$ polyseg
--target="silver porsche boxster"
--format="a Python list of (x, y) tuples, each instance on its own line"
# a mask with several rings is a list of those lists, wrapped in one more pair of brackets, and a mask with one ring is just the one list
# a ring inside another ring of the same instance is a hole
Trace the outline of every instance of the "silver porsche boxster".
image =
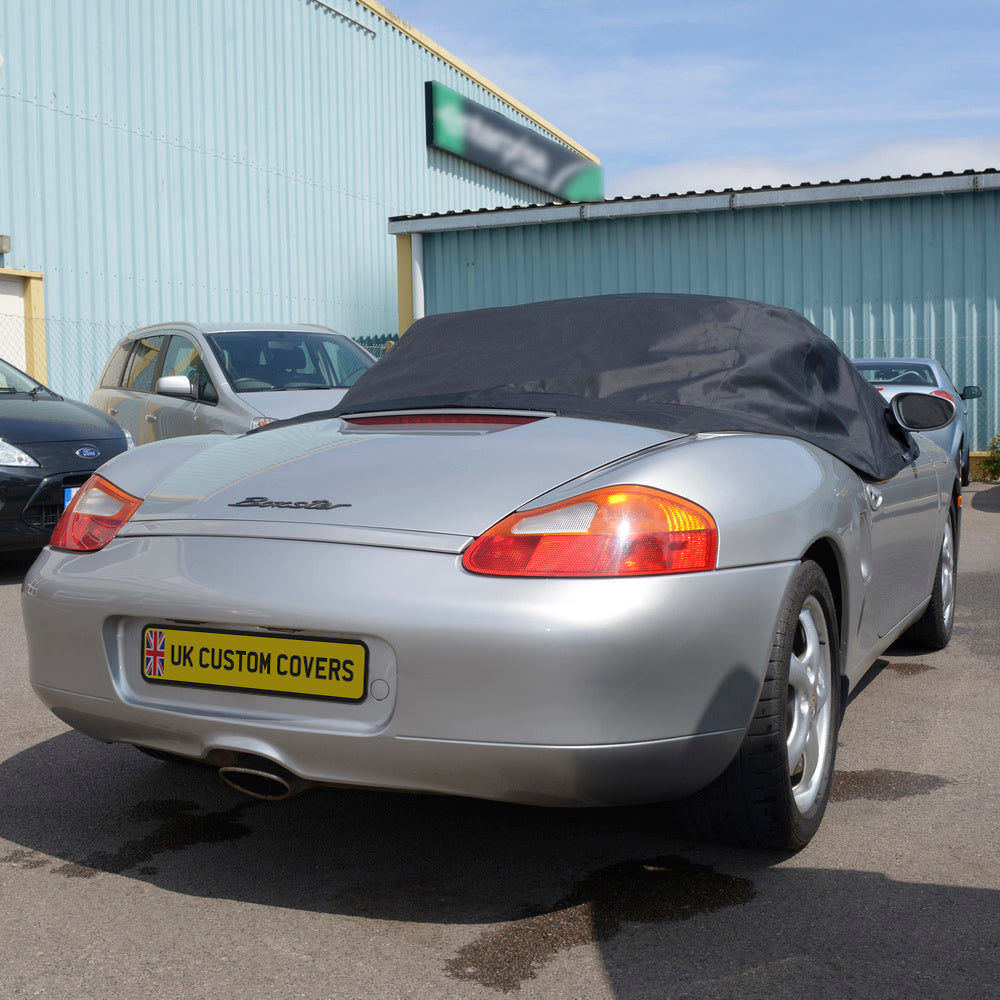
[(426, 317), (336, 407), (239, 436), (194, 436), (151, 444), (111, 460), (79, 491), (24, 583), (23, 604), (34, 690), (62, 721), (96, 738), (216, 767), (231, 785), (263, 798), (280, 798), (310, 783), (426, 791), (536, 804), (610, 805), (674, 800), (683, 823), (702, 838), (784, 849), (802, 847), (820, 823), (829, 796), (838, 724), (849, 691), (897, 636), (940, 649), (952, 631), (961, 496), (955, 462), (915, 431), (947, 425), (955, 406), (925, 394), (897, 394), (889, 407), (826, 336), (791, 311), (731, 298), (623, 294)]

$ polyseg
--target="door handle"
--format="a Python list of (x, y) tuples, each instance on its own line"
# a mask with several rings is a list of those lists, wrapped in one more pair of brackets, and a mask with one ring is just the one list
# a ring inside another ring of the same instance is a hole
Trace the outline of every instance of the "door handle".
[(157, 416), (153, 414), (146, 414), (145, 417), (146, 421), (153, 423), (157, 422)]
[(118, 407), (114, 407), (109, 409), (109, 415), (114, 416), (116, 416), (118, 412)]

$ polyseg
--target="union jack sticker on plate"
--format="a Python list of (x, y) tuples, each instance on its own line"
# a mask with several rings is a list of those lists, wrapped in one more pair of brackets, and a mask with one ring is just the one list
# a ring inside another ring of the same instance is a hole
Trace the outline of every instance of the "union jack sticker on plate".
[(144, 664), (144, 674), (149, 677), (160, 677), (164, 676), (165, 658), (165, 640), (164, 631), (157, 629), (147, 629), (145, 633), (144, 647), (145, 651)]

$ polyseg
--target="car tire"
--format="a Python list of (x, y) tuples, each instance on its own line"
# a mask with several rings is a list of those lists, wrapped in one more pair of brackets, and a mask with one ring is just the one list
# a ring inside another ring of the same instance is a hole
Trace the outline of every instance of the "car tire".
[(956, 570), (956, 544), (953, 513), (949, 513), (945, 525), (930, 601), (920, 618), (904, 633), (902, 640), (932, 651), (945, 648), (950, 640), (953, 628), (957, 577)]
[(705, 789), (675, 805), (675, 812), (687, 832), (699, 839), (784, 850), (798, 850), (807, 844), (820, 825), (830, 794), (840, 713), (840, 646), (834, 602), (826, 576), (816, 563), (806, 560), (799, 565), (788, 588), (778, 618), (762, 691), (739, 752), (724, 772)]

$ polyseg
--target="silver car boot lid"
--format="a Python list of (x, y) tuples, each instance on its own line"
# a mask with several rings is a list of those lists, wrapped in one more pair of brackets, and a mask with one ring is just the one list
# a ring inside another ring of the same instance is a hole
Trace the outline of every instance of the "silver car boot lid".
[[(198, 451), (189, 444), (188, 455), (153, 486), (131, 523), (137, 528), (144, 522), (188, 520), (294, 522), (306, 525), (339, 525), (468, 536), (477, 535), (510, 512), (565, 482), (639, 452), (685, 436), (637, 426), (570, 418), (544, 417), (530, 423), (497, 429), (393, 433), (391, 429), (351, 429), (339, 419), (315, 421), (227, 439)], [(129, 491), (130, 472), (124, 462), (112, 470), (114, 482)]]

